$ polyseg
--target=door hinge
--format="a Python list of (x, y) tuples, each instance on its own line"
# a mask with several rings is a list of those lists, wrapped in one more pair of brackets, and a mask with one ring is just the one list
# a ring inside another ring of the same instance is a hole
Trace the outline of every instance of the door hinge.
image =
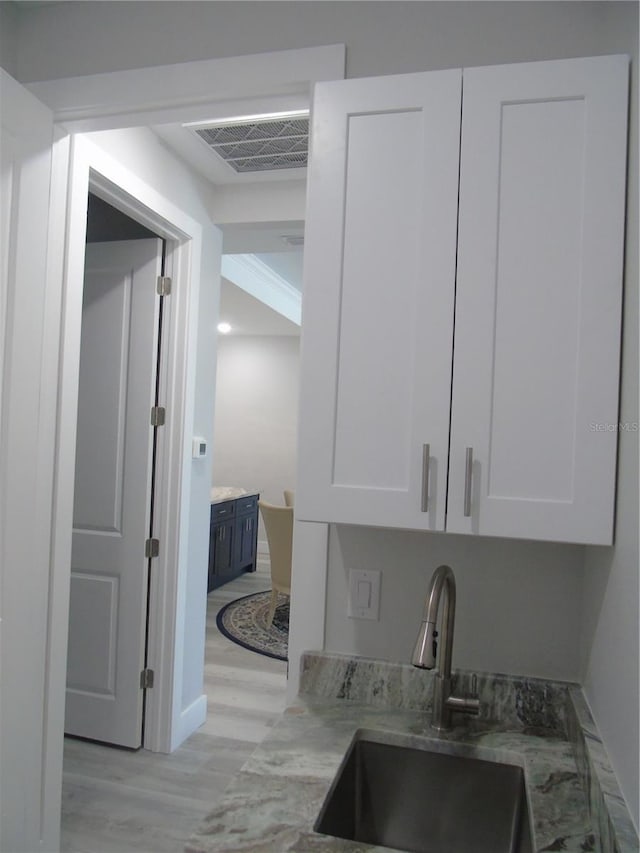
[(161, 296), (167, 296), (171, 294), (172, 285), (172, 281), (171, 277), (165, 276), (157, 276), (157, 294)]
[(150, 558), (159, 557), (159, 540), (155, 538), (151, 538), (146, 540), (145, 545), (145, 557)]
[(155, 427), (161, 426), (165, 425), (166, 413), (165, 407), (159, 406), (155, 406), (151, 408), (151, 425)]
[(147, 668), (142, 670), (140, 674), (140, 685), (141, 689), (153, 688), (154, 684), (154, 670)]

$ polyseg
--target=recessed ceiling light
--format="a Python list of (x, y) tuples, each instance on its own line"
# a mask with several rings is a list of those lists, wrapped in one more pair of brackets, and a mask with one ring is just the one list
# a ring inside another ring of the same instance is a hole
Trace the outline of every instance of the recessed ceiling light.
[(226, 322), (220, 322), (217, 327), (218, 331), (222, 334), (227, 334), (231, 331), (231, 327), (232, 328), (230, 324)]

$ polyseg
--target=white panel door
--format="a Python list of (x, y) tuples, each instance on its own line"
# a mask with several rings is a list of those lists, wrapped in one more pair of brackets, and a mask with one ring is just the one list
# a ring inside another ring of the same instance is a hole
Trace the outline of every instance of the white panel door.
[(0, 593), (0, 849), (26, 853), (55, 843), (52, 835), (47, 839), (46, 817), (60, 789), (48, 762), (55, 766), (56, 747), (46, 742), (48, 715), (57, 712), (51, 704), (48, 677), (56, 678), (55, 665), (49, 671), (48, 641), (50, 551), (54, 434), (45, 384), (52, 352), (47, 349), (47, 261), (53, 130), (53, 114), (0, 68)]
[(65, 732), (128, 747), (141, 746), (143, 693), (140, 687), (140, 674), (144, 664), (147, 591), (147, 562), (144, 542), (149, 537), (152, 452), (151, 408), (154, 404), (159, 298), (156, 294), (156, 279), (160, 272), (161, 241), (147, 240), (93, 244), (87, 246), (83, 303), (76, 461)]
[(304, 384), (301, 391), (296, 512), (298, 519), (443, 530), (447, 468), (459, 148), (461, 71), (454, 70), (317, 84), (314, 97), (305, 240), (302, 347)]
[[(608, 545), (612, 540), (615, 475), (624, 208), (628, 61), (623, 56), (465, 69), (464, 78), (456, 311), (449, 490), (447, 529), (451, 531)], [(471, 478), (467, 474), (467, 447), (472, 450)]]

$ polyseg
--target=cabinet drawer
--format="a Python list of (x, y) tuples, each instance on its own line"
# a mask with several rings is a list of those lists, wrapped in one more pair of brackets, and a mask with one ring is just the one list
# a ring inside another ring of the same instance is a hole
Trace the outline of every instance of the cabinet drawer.
[(244, 496), (237, 499), (235, 503), (236, 507), (236, 515), (242, 515), (255, 512), (257, 509), (259, 495)]
[(235, 514), (236, 508), (235, 510), (236, 501), (232, 500), (211, 505), (211, 515), (210, 520), (212, 524), (218, 521), (233, 517)]

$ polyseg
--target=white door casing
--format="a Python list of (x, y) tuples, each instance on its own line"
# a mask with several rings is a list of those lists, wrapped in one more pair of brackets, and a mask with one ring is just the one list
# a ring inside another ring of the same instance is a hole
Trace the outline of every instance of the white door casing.
[(156, 281), (161, 269), (161, 240), (153, 239), (87, 245), (82, 320), (70, 604), (65, 733), (130, 747), (141, 746), (143, 694), (139, 677), (144, 664), (148, 560), (145, 556), (145, 541), (149, 535), (153, 428), (149, 417), (155, 394), (159, 297), (156, 292)]
[[(202, 225), (82, 134), (74, 138), (70, 187), (70, 241), (66, 299), (66, 320), (62, 382), (65, 403), (61, 413), (60, 451), (66, 453), (67, 465), (63, 464), (60, 491), (67, 508), (64, 518), (68, 519), (69, 541), (68, 569), (70, 562), (78, 387), (87, 201), (88, 189), (167, 240), (166, 273), (173, 278), (173, 289), (163, 309), (163, 338), (160, 376), (161, 402), (166, 408), (166, 422), (158, 437), (155, 519), (161, 535), (160, 552), (150, 579), (148, 666), (154, 670), (154, 689), (146, 691), (144, 745), (148, 750), (170, 752), (206, 717), (206, 697), (197, 710), (198, 720), (181, 718), (181, 661), (175, 649), (183, 628), (180, 608), (184, 593), (185, 576), (175, 568), (184, 565), (186, 546), (184, 527), (189, 514), (188, 497), (184, 487), (191, 469), (184, 436), (193, 433), (194, 377), (189, 368), (195, 361), (196, 332), (194, 307), (198, 301), (199, 277), (196, 273), (217, 251), (217, 230), (208, 232), (205, 246)], [(67, 460), (71, 451), (71, 471)]]
[(296, 515), (298, 519), (444, 530), (448, 455), (449, 410), (452, 352), (461, 89), (462, 72), (457, 70), (317, 84), (314, 97), (304, 262), (302, 370), (305, 380), (301, 389)]
[[(628, 57), (613, 56), (464, 69), (459, 229), (449, 490), (446, 529), (456, 532), (599, 544), (612, 543), (615, 488), (626, 159)], [(473, 448), (470, 515), (464, 516), (466, 447)]]
[(48, 684), (49, 654), (63, 651), (50, 620), (50, 601), (61, 591), (48, 588), (51, 562), (55, 433), (55, 378), (58, 350), (60, 288), (51, 279), (49, 200), (56, 187), (52, 185), (53, 118), (49, 110), (0, 69), (1, 135), (0, 284), (0, 802), (0, 849), (24, 853), (40, 849), (44, 838), (57, 839), (60, 795), (48, 797), (43, 792), (61, 770), (61, 740), (49, 726), (50, 716), (57, 723), (56, 704), (60, 691)]

